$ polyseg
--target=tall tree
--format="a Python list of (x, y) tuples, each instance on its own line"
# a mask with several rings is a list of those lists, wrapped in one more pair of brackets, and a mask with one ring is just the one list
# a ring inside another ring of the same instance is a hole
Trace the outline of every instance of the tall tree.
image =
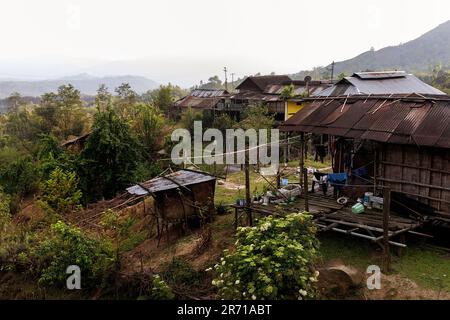
[(16, 92), (13, 92), (6, 100), (7, 108), (7, 112), (10, 113), (16, 113), (20, 111), (20, 107), (24, 104), (23, 98), (21, 97), (20, 93)]
[(136, 105), (136, 116), (133, 120), (132, 124), (132, 128), (136, 135), (139, 141), (143, 146), (147, 159), (151, 159), (154, 158), (156, 152), (162, 147), (163, 137), (162, 129), (164, 122), (164, 117), (157, 108), (147, 104), (139, 103), (141, 104)]
[(175, 86), (170, 83), (167, 85), (161, 85), (158, 89), (150, 90), (142, 95), (142, 100), (147, 103), (153, 105), (158, 108), (163, 112), (168, 115), (172, 115), (172, 108), (175, 101), (180, 99), (188, 94), (187, 90), (182, 89), (178, 86)]
[(114, 104), (115, 109), (118, 115), (124, 118), (128, 118), (134, 116), (135, 112), (134, 107), (138, 99), (138, 96), (136, 92), (132, 90), (131, 86), (127, 83), (123, 83), (115, 89), (117, 95)]
[(111, 93), (109, 93), (108, 89), (105, 84), (101, 84), (98, 89), (95, 98), (95, 103), (98, 110), (99, 111), (105, 111), (110, 103), (112, 102), (112, 97)]
[(74, 135), (75, 136), (82, 134), (84, 128), (86, 116), (82, 109), (82, 103), (79, 90), (75, 89), (71, 84), (67, 85), (63, 85), (59, 87), (57, 93), (47, 93), (41, 96), (41, 105), (34, 110), (42, 119), (42, 132), (48, 134), (52, 133), (62, 140), (66, 140), (70, 136)]
[(118, 116), (116, 112), (109, 107), (105, 112), (98, 112), (95, 116), (92, 132), (86, 142), (86, 146), (81, 155), (80, 176), (83, 193), (93, 199), (104, 197), (109, 198), (113, 197), (117, 191), (122, 190), (132, 182), (134, 172), (139, 162), (140, 157), (139, 146), (126, 120)]

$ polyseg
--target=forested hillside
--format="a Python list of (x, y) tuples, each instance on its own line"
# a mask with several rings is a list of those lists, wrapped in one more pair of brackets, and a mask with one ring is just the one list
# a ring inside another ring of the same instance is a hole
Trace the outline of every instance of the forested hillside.
[[(434, 29), (411, 41), (395, 46), (391, 46), (376, 50), (369, 50), (351, 59), (334, 63), (334, 75), (337, 76), (342, 73), (350, 76), (353, 72), (364, 71), (393, 70), (393, 69), (402, 70), (413, 73), (431, 73), (437, 66), (445, 70), (450, 69), (450, 21), (447, 21)], [(331, 65), (315, 69), (312, 73), (316, 77), (322, 77), (329, 78), (331, 71)], [(303, 71), (294, 74), (293, 77), (302, 79), (309, 71)]]

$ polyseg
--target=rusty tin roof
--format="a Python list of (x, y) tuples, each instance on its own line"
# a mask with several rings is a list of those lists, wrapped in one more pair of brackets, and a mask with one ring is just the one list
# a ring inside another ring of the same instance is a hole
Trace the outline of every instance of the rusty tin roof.
[(413, 94), (411, 95), (402, 95), (376, 96), (372, 95), (344, 96), (325, 98), (310, 98), (302, 109), (289, 119), (279, 128), (283, 131), (294, 131), (318, 133), (392, 143), (450, 148), (450, 97), (446, 95), (430, 95), (426, 96)]
[(180, 186), (187, 186), (196, 184), (215, 180), (216, 178), (208, 173), (204, 172), (191, 170), (187, 170), (183, 169), (169, 174), (162, 177), (158, 177), (130, 187), (126, 189), (128, 193), (135, 195), (144, 195), (150, 192), (152, 193), (174, 189), (180, 188)]

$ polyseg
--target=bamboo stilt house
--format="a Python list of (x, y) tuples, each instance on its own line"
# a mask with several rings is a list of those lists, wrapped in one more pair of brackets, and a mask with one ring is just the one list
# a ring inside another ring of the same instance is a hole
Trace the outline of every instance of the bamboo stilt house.
[[(310, 98), (302, 109), (284, 123), (280, 129), (286, 132), (298, 132), (329, 135), (329, 148), (332, 158), (334, 172), (346, 172), (354, 185), (363, 185), (360, 189), (353, 187), (349, 194), (356, 196), (371, 188), (375, 191), (377, 186), (389, 186), (393, 192), (393, 196), (398, 202), (406, 205), (417, 213), (450, 224), (450, 97), (446, 95), (392, 94), (390, 95), (362, 95)], [(364, 184), (376, 187), (363, 188)]]

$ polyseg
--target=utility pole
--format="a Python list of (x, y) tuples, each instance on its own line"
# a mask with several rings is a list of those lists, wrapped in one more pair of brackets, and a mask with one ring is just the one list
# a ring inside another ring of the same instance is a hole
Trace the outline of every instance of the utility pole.
[(224, 70), (225, 78), (225, 89), (228, 90), (227, 77), (227, 67), (224, 67), (223, 72)]
[(335, 62), (333, 61), (331, 65), (331, 81), (333, 81), (334, 73)]
[(232, 89), (234, 92), (234, 77), (235, 73), (231, 73), (232, 81)]

